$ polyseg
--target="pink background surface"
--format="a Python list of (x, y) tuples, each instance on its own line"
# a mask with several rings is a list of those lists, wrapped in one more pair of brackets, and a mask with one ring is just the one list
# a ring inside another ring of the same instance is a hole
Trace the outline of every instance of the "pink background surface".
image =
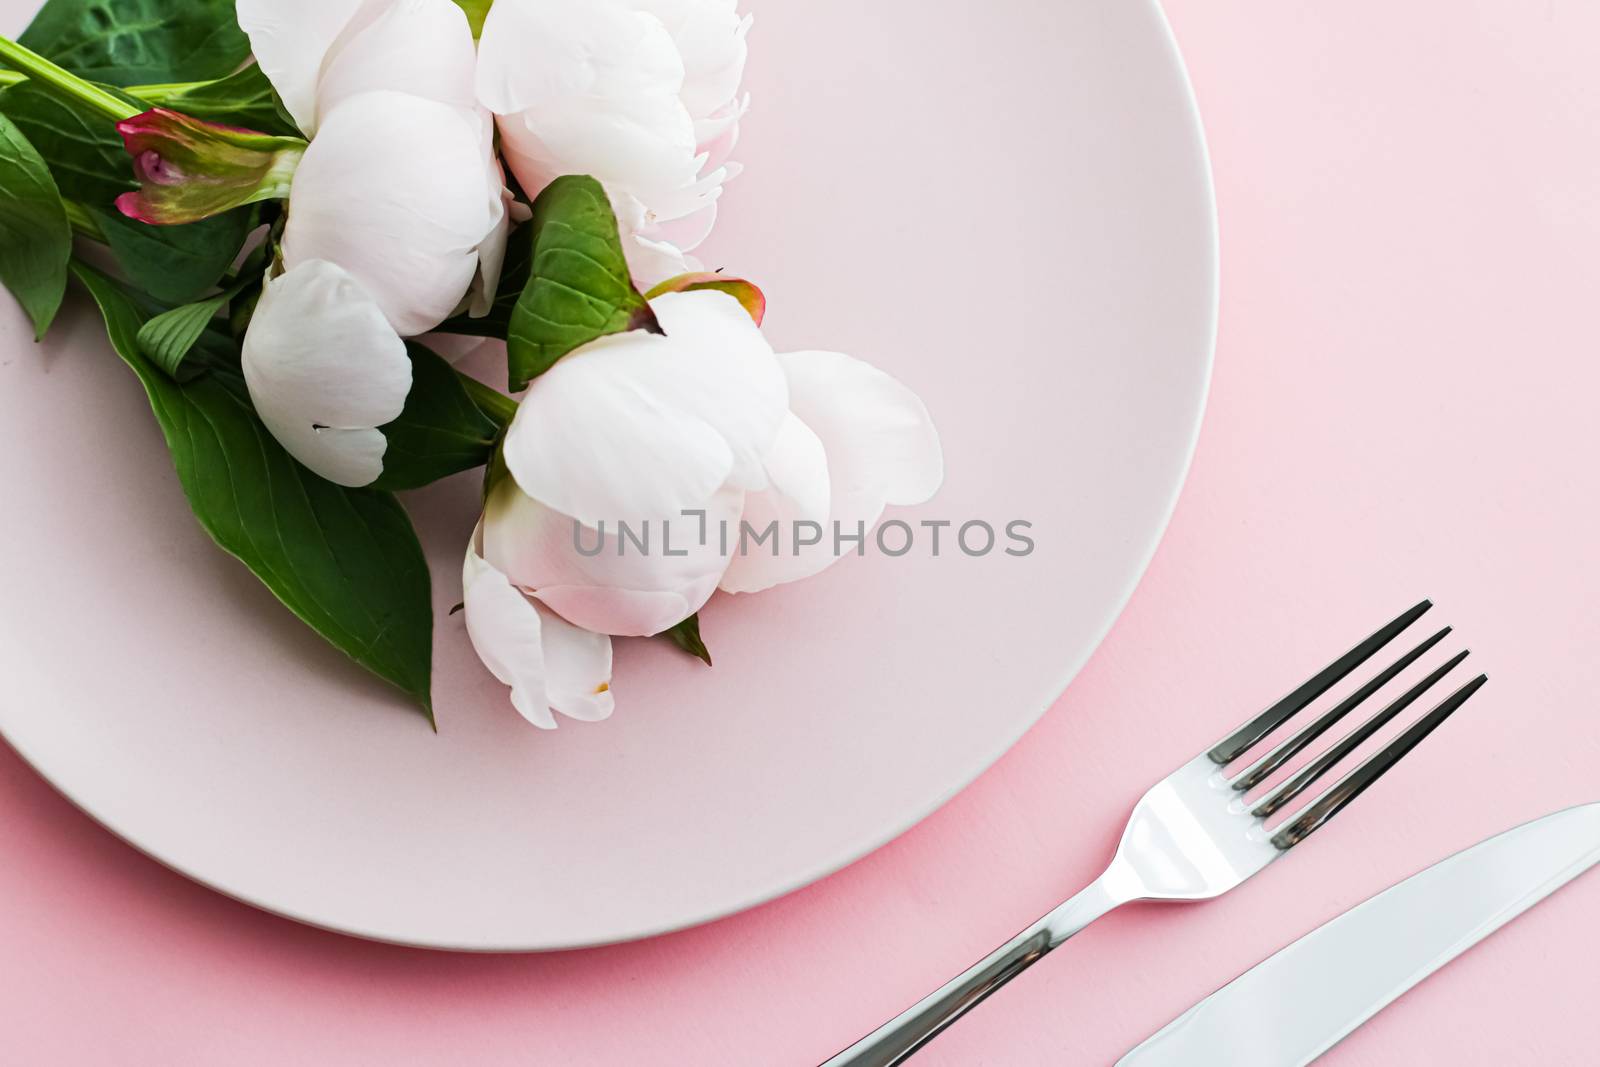
[[(548, 957), (456, 957), (373, 945), (297, 926), (219, 897), (149, 862), (77, 813), (8, 752), (0, 749), (0, 1016), (8, 1060), (63, 1063), (272, 1063), (807, 1064), (819, 1061), (1097, 874), (1133, 801), (1153, 780), (1369, 626), (1419, 595), (1433, 596), (1494, 682), (1464, 713), (1294, 861), (1225, 899), (1195, 908), (1133, 908), (1104, 920), (939, 1041), (917, 1060), (931, 1065), (1106, 1063), (1210, 990), (1311, 926), (1450, 851), (1554, 808), (1600, 798), (1600, 733), (1596, 720), (1600, 516), (1594, 497), (1600, 151), (1591, 126), (1600, 104), (1600, 11), (1574, 3), (1342, 4), (1174, 0), (1167, 5), (1196, 83), (1214, 154), (1223, 234), (1224, 301), (1214, 394), (1192, 477), (1165, 544), (1120, 624), (1058, 706), (995, 769), (917, 830), (812, 889), (713, 926), (642, 944)], [(1593, 1060), (1600, 875), (1577, 883), (1406, 997), (1328, 1057), (1330, 1063), (1578, 1064)]]

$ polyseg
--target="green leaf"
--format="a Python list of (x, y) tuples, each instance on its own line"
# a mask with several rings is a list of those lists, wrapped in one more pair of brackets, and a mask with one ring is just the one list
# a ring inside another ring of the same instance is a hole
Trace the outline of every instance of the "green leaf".
[(32, 83), (21, 83), (0, 93), (0, 113), (9, 117), (48, 163), (62, 196), (94, 206), (110, 206), (120, 194), (138, 188), (131, 163), (113, 122), (82, 104), (69, 102)]
[(116, 261), (131, 282), (161, 301), (176, 305), (198, 299), (214, 287), (235, 261), (254, 225), (255, 216), (249, 208), (240, 208), (198, 222), (179, 225), (153, 225), (130, 219), (114, 209), (94, 212)]
[(286, 114), (274, 88), (258, 65), (251, 63), (235, 73), (220, 80), (187, 85), (141, 87), (141, 98), (152, 104), (211, 122), (224, 123), (264, 133), (287, 136), (301, 133)]
[(0, 280), (15, 296), (34, 324), (36, 339), (44, 336), (64, 297), (68, 264), (72, 249), (72, 232), (61, 197), (45, 161), (12, 122), (0, 115)]
[(507, 336), (511, 391), (518, 392), (569, 352), (600, 337), (635, 329), (663, 332), (647, 302), (632, 284), (610, 201), (598, 181), (586, 176), (567, 176), (556, 179), (535, 199), (531, 223), (531, 275), (512, 313)]
[(672, 641), (677, 647), (701, 660), (708, 666), (713, 666), (711, 654), (701, 636), (699, 615), (695, 614), (661, 635)]
[(17, 42), (84, 78), (120, 86), (172, 82), (199, 81), (222, 78), (238, 68), (249, 56), (250, 44), (235, 20), (234, 0), (49, 0)]
[[(145, 292), (122, 285), (126, 297), (135, 304), (146, 319), (136, 338), (142, 354), (176, 381), (186, 382), (209, 370), (219, 368), (232, 371), (235, 376), (242, 374), (240, 344), (244, 331), (234, 334), (230, 319), (241, 303), (257, 299), (267, 259), (267, 246), (263, 242), (244, 259), (233, 284), (225, 290), (203, 300), (175, 307)], [(229, 317), (215, 317), (225, 307), (229, 309)]]
[(382, 474), (373, 488), (394, 491), (418, 488), (448, 476), (485, 465), (492, 456), (502, 426), (477, 405), (450, 364), (418, 342), (406, 343), (413, 367), (413, 384), (400, 418), (381, 428), (387, 440)]
[(430, 690), (432, 615), (429, 571), (411, 523), (395, 498), (388, 493), (340, 488), (310, 473), (286, 453), (256, 417), (241, 376), (220, 369), (183, 384), (171, 380), (141, 355), (136, 336), (146, 320), (136, 303), (110, 278), (76, 262), (71, 271), (92, 294), (103, 313), (114, 348), (141, 381), (166, 438), (183, 489), (198, 520), (218, 545), (245, 564), (290, 610), (354, 660), (412, 697), (432, 721)]
[(262, 284), (258, 282), (245, 290), (230, 305), (228, 323), (229, 331), (234, 339), (241, 342), (247, 332), (262, 292)]
[(150, 318), (138, 329), (137, 342), (140, 352), (170, 377), (180, 382), (192, 379), (205, 369), (201, 362), (186, 360), (219, 311), (230, 301), (232, 293), (224, 293), (209, 299), (176, 307)]

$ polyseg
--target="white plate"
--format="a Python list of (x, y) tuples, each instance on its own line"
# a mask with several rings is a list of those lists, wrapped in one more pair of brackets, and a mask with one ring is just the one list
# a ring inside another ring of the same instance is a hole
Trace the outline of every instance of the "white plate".
[[(7, 519), (0, 526), (0, 730), (39, 771), (102, 823), (154, 857), (225, 893), (306, 922), (392, 942), (472, 949), (548, 949), (634, 939), (727, 915), (818, 879), (905, 831), (991, 765), (1055, 699), (1108, 630), (1149, 560), (1178, 494), (1199, 425), (1210, 370), (1217, 284), (1213, 202), (1202, 136), (1180, 60), (1156, 4), (1126, 0), (1000, 0), (983, 6), (907, 0), (749, 0), (757, 15), (749, 86), (755, 102), (709, 262), (759, 281), (771, 299), (770, 332), (780, 348), (832, 347), (876, 361), (924, 396), (943, 431), (950, 473), (942, 496), (906, 520), (1030, 520), (1037, 549), (1029, 558), (952, 554), (847, 560), (816, 580), (752, 598), (718, 598), (703, 616), (718, 665), (710, 671), (659, 642), (620, 642), (613, 721), (543, 734), (523, 725), (471, 654), (457, 616), (459, 557), (474, 520), (471, 478), (436, 487), (412, 500), (436, 573), (438, 737), (384, 688), (326, 648), (205, 539), (188, 514), (148, 408), (81, 300), (38, 348), (10, 300), (0, 301), (0, 485)], [(0, 25), (20, 29), (31, 3), (0, 0)]]

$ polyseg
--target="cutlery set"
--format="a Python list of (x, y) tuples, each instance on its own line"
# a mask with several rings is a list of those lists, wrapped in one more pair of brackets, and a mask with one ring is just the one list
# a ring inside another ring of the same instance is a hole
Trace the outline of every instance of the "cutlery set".
[[(1379, 653), (1433, 607), (1425, 600), (1385, 625), (1281, 699), (1150, 788), (1132, 812), (1115, 856), (1100, 878), (923, 1000), (829, 1060), (822, 1067), (891, 1067), (904, 1062), (978, 1004), (1101, 916), (1124, 904), (1139, 901), (1201, 902), (1230, 891), (1298, 848), (1406, 756), (1487, 683), (1486, 674), (1470, 678), (1320, 793), (1310, 795), (1338, 766), (1460, 666), (1466, 650), (1448, 659), (1277, 783), (1268, 782), (1451, 634), (1447, 626), (1414, 646), (1329, 709), (1255, 758), (1247, 758), (1323, 695)], [(1550, 815), (1477, 845), (1391, 888), (1301, 939), (1186, 1013), (1119, 1062), (1136, 1067), (1167, 1064), (1278, 1067), (1308, 1063), (1414, 984), (1600, 860), (1600, 803)]]

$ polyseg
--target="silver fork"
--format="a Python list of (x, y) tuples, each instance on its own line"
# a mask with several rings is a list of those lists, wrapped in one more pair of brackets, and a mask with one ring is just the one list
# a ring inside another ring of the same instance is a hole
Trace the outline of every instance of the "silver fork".
[(1267, 829), (1266, 820), (1293, 803), (1341, 761), (1459, 665), (1468, 652), (1456, 654), (1254, 804), (1245, 797), (1450, 633), (1449, 626), (1429, 637), (1297, 733), (1246, 765), (1241, 758), (1390, 642), (1433, 606), (1425, 600), (1374, 633), (1299, 687), (1154, 786), (1136, 805), (1113, 861), (1100, 878), (949, 983), (821, 1066), (826, 1067), (891, 1067), (906, 1060), (992, 993), (1098, 918), (1122, 904), (1140, 900), (1195, 901), (1217, 897), (1269, 866), (1328, 822), (1432, 732), (1488, 680), (1483, 674), (1464, 685), (1274, 830)]

